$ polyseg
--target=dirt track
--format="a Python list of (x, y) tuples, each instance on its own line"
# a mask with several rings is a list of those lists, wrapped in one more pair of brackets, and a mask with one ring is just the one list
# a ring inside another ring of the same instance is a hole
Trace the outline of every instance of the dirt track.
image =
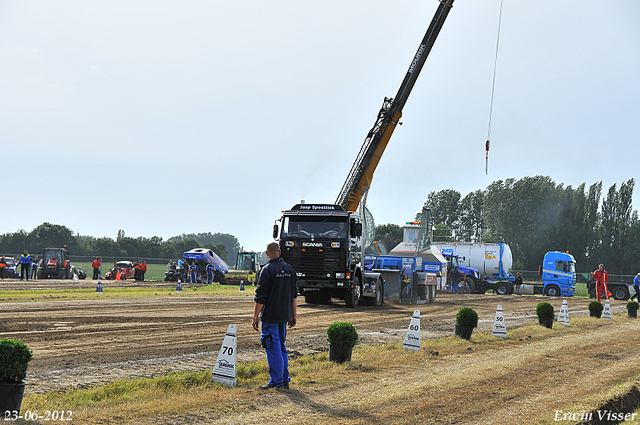
[[(144, 419), (141, 423), (183, 424), (220, 423), (228, 424), (271, 423), (276, 417), (281, 424), (318, 423), (367, 424), (444, 423), (473, 424), (553, 423), (555, 412), (582, 412), (598, 407), (586, 402), (595, 392), (600, 397), (621, 383), (639, 379), (637, 361), (640, 321), (618, 316), (612, 322), (600, 319), (587, 327), (567, 329), (557, 323), (549, 337), (539, 339), (523, 337), (508, 346), (492, 348), (472, 343), (433, 356), (423, 349), (424, 367), (406, 369), (400, 360), (411, 353), (399, 349), (397, 368), (360, 374), (355, 385), (332, 384), (321, 389), (293, 382), (293, 390), (283, 393), (260, 394), (252, 389), (238, 389), (242, 397), (229, 406), (233, 413), (207, 408)], [(190, 297), (177, 295), (130, 299), (52, 300), (0, 303), (0, 336), (23, 340), (35, 351), (27, 378), (30, 393), (89, 386), (124, 377), (157, 375), (169, 370), (211, 370), (228, 324), (238, 323), (238, 360), (265, 359), (258, 342), (258, 335), (251, 327), (253, 287), (246, 294), (232, 297)], [(382, 308), (361, 307), (352, 310), (340, 303), (332, 305), (308, 305), (300, 298), (298, 325), (288, 333), (288, 346), (291, 356), (327, 350), (326, 328), (335, 321), (350, 321), (358, 328), (362, 345), (402, 341), (414, 308), (421, 310), (422, 339), (451, 336), (456, 313), (461, 306), (470, 306), (478, 312), (480, 320), (478, 332), (491, 332), (497, 304), (502, 304), (508, 332), (522, 325), (536, 324), (535, 307), (541, 300), (550, 301), (558, 312), (562, 299), (529, 296), (467, 295), (439, 294), (435, 303), (421, 306), (387, 304)], [(588, 316), (587, 306), (589, 299), (569, 299), (571, 318)], [(623, 301), (612, 301), (612, 313), (626, 312)], [(91, 288), (96, 283), (88, 281), (80, 284)]]
[[(252, 295), (234, 297), (182, 297), (178, 296), (136, 299), (102, 299), (75, 301), (43, 301), (0, 304), (0, 336), (23, 340), (34, 350), (34, 359), (30, 365), (28, 380), (38, 392), (71, 387), (82, 387), (112, 380), (119, 377), (146, 376), (170, 370), (199, 370), (212, 368), (228, 324), (238, 323), (238, 360), (248, 360), (265, 357), (250, 323), (253, 309)], [(288, 334), (288, 348), (293, 356), (327, 350), (325, 330), (333, 321), (351, 321), (359, 331), (362, 344), (399, 341), (404, 337), (412, 311), (416, 308), (421, 309), (423, 338), (452, 335), (456, 311), (463, 305), (473, 306), (480, 318), (479, 331), (490, 331), (497, 305), (502, 303), (508, 328), (523, 324), (536, 324), (535, 307), (541, 298), (528, 296), (466, 295), (440, 294), (434, 304), (415, 306), (387, 304), (379, 309), (365, 307), (350, 309), (340, 303), (324, 306), (307, 304), (300, 298), (298, 325)], [(587, 299), (571, 299), (572, 315), (586, 315)], [(558, 298), (555, 303), (558, 312), (560, 303)]]

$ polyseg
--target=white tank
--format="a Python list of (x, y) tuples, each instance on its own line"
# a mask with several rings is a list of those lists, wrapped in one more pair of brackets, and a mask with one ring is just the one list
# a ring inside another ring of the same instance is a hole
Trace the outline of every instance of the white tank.
[(437, 242), (433, 244), (443, 253), (452, 253), (457, 256), (460, 264), (468, 267), (478, 269), (480, 276), (491, 278), (503, 278), (508, 276), (511, 270), (513, 261), (511, 249), (507, 244), (501, 243), (485, 243), (445, 242)]

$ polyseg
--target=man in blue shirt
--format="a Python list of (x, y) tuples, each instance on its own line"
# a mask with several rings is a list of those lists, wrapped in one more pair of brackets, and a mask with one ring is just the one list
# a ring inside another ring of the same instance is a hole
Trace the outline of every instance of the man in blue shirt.
[(634, 296), (639, 302), (640, 300), (640, 273), (638, 273), (634, 279), (633, 283), (636, 294), (632, 295), (630, 299), (633, 300)]
[(20, 276), (20, 280), (22, 280), (26, 275), (26, 279), (28, 282), (29, 278), (29, 274), (31, 266), (31, 258), (28, 252), (28, 250), (24, 250), (24, 253), (21, 255), (20, 260), (21, 271)]
[(270, 379), (267, 385), (259, 387), (260, 389), (283, 388), (288, 389), (290, 380), (288, 369), (288, 353), (285, 346), (287, 325), (292, 328), (297, 324), (297, 300), (298, 292), (296, 271), (280, 257), (280, 249), (276, 241), (267, 245), (266, 253), (270, 260), (261, 270), (258, 279), (254, 301), (255, 305), (252, 326), (258, 332), (258, 320), (262, 319), (261, 343), (265, 349), (269, 366)]
[(213, 280), (213, 265), (212, 263), (208, 263), (206, 267), (207, 277), (207, 284), (212, 284)]
[(190, 267), (189, 266), (190, 276), (191, 283), (197, 283), (197, 275), (198, 267), (195, 263), (195, 261), (192, 261), (192, 263)]

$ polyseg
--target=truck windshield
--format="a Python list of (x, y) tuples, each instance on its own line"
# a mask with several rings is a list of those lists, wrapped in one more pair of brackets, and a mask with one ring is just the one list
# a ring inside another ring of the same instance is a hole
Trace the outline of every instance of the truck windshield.
[(282, 229), (282, 237), (297, 237), (306, 239), (327, 238), (338, 238), (342, 239), (347, 237), (347, 225), (343, 218), (339, 217), (285, 217)]
[(51, 260), (53, 259), (60, 262), (61, 258), (60, 252), (56, 251), (46, 251), (44, 257), (44, 263), (46, 264)]
[(417, 244), (418, 240), (419, 232), (420, 228), (404, 228), (403, 241), (404, 243), (413, 244)]
[(253, 262), (252, 259), (252, 254), (248, 253), (240, 253), (237, 257), (236, 269), (239, 270), (253, 270), (254, 268)]

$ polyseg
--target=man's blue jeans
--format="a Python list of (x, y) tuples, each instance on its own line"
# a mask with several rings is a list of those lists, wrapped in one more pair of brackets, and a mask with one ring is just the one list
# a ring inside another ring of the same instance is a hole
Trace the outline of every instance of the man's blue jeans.
[(270, 380), (267, 385), (274, 386), (281, 386), (290, 381), (288, 367), (288, 353), (285, 346), (286, 336), (286, 329), (287, 323), (268, 323), (262, 322), (261, 341), (266, 352), (269, 368)]
[(451, 289), (451, 293), (456, 294), (457, 294), (458, 286), (458, 281), (452, 281)]

